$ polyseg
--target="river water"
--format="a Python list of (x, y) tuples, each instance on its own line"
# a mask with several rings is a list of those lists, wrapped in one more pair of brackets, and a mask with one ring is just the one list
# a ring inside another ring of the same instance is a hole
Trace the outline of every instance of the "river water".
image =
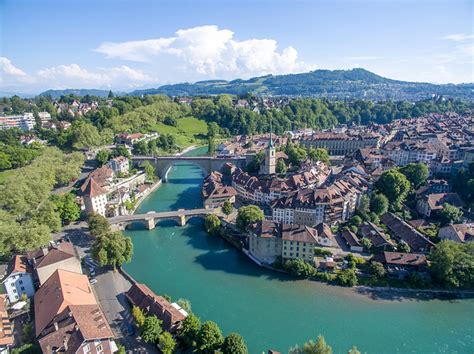
[[(234, 331), (243, 335), (251, 353), (261, 353), (270, 348), (286, 352), (290, 347), (322, 334), (336, 353), (345, 353), (355, 344), (361, 352), (374, 353), (474, 353), (474, 300), (416, 300), (393, 297), (382, 299), (356, 293), (352, 290), (308, 281), (295, 280), (283, 275), (262, 269), (221, 239), (207, 235), (203, 229), (201, 219), (191, 219), (187, 226), (181, 228), (173, 221), (161, 221), (154, 230), (149, 231), (136, 224), (127, 233), (135, 243), (133, 261), (124, 267), (135, 279), (146, 284), (158, 294), (169, 294), (173, 299), (186, 298), (191, 301), (193, 311), (203, 320), (212, 320), (218, 323), (225, 334)], [(157, 211), (202, 207), (200, 192), (203, 174), (199, 167), (188, 164), (174, 165), (168, 176), (168, 182), (164, 184), (144, 201), (137, 212)], [(202, 150), (193, 150), (191, 154), (202, 154)]]

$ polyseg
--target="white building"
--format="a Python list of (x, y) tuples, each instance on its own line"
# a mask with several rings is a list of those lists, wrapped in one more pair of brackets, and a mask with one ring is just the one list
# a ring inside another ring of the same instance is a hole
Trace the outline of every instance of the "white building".
[(87, 183), (88, 183), (83, 193), (83, 197), (87, 215), (88, 214), (99, 214), (106, 217), (107, 194), (106, 190), (101, 187), (95, 182), (94, 178), (89, 178)]
[(113, 159), (112, 159), (108, 162), (108, 166), (113, 170), (115, 174), (128, 174), (129, 170), (129, 159), (123, 156), (120, 156)]
[(4, 130), (16, 127), (25, 131), (28, 131), (33, 129), (35, 125), (35, 119), (33, 113), (24, 113), (23, 115), (19, 115), (3, 116), (0, 117), (0, 129)]
[(35, 289), (33, 284), (32, 275), (28, 268), (26, 257), (15, 255), (12, 260), (10, 264), (9, 270), (9, 274), (3, 281), (4, 286), (8, 296), (10, 303), (14, 303), (21, 299), (22, 294), (26, 294), (28, 298), (32, 297), (35, 293)]

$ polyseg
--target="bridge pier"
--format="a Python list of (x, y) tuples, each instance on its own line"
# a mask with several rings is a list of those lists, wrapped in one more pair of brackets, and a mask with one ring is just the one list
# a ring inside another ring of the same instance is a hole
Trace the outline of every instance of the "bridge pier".
[(179, 222), (180, 226), (185, 226), (186, 224), (186, 216), (182, 215), (180, 216), (179, 217)]
[(155, 222), (154, 218), (149, 218), (151, 219), (145, 219), (145, 225), (148, 230), (151, 230), (155, 228)]

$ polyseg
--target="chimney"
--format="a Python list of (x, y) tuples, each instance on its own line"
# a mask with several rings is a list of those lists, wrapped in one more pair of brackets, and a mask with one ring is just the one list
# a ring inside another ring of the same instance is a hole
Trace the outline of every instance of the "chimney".
[(54, 325), (55, 331), (58, 331), (59, 328), (58, 323), (59, 322), (54, 322)]
[(67, 337), (64, 337), (63, 339), (63, 343), (64, 351), (67, 352), (68, 350), (68, 344)]

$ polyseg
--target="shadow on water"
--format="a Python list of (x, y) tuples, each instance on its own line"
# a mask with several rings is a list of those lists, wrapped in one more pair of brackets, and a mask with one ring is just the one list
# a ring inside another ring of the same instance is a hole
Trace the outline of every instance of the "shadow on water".
[(170, 210), (185, 209), (191, 209), (202, 208), (202, 201), (200, 195), (201, 186), (193, 186), (186, 189), (180, 193), (177, 193), (175, 196), (176, 201), (170, 205)]
[(401, 302), (407, 300), (427, 301), (434, 300), (440, 300), (454, 303), (460, 300), (474, 298), (474, 293), (452, 292), (452, 293), (440, 291), (439, 292), (433, 291), (419, 291), (412, 289), (393, 289), (371, 288), (361, 287), (354, 289), (357, 293), (368, 297), (373, 300), (378, 300), (397, 301)]

